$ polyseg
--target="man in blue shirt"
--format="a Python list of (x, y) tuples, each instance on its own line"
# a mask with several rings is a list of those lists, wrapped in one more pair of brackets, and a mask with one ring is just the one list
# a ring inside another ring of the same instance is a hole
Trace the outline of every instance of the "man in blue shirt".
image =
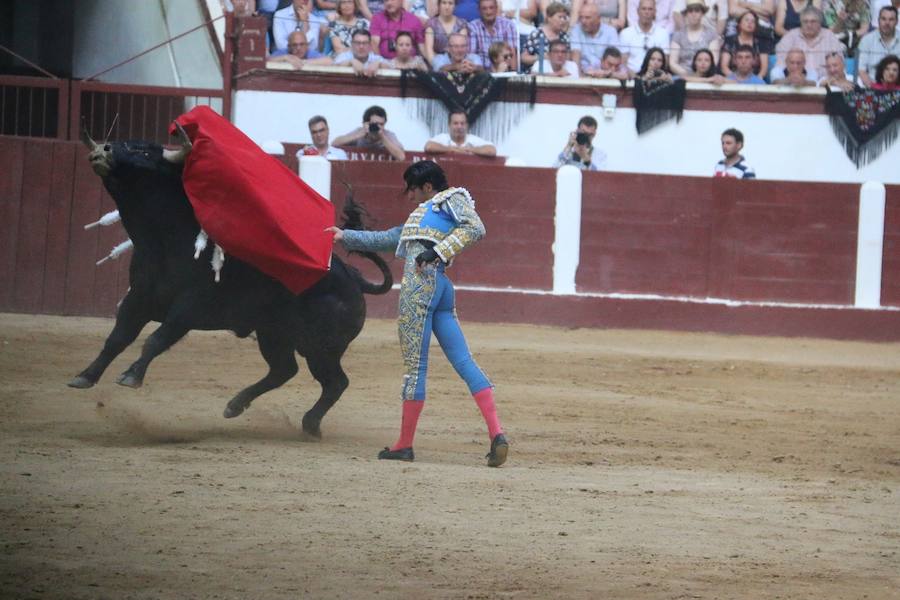
[(734, 59), (734, 71), (726, 78), (730, 81), (742, 84), (767, 84), (764, 80), (757, 75), (753, 73), (753, 61), (754, 55), (752, 46), (742, 45), (735, 50)]

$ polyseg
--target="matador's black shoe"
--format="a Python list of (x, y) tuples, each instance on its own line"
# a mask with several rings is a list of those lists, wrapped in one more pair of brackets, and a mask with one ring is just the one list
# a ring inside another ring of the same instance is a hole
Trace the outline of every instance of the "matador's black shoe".
[(378, 454), (378, 459), (389, 460), (397, 460), (409, 462), (414, 462), (414, 453), (412, 447), (394, 450), (390, 450), (387, 446)]
[(490, 451), (486, 456), (487, 460), (487, 465), (490, 467), (498, 467), (506, 462), (509, 446), (504, 434), (501, 433), (495, 436), (492, 441)]

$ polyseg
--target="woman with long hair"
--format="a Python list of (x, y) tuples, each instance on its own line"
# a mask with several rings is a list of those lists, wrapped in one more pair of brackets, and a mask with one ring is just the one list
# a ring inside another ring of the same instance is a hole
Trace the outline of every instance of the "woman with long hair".
[(713, 53), (708, 49), (701, 49), (696, 52), (692, 61), (690, 73), (683, 78), (689, 82), (708, 83), (719, 85), (727, 82), (726, 78), (718, 73)]
[(490, 441), (487, 465), (495, 468), (506, 461), (509, 446), (497, 415), (491, 383), (472, 358), (456, 316), (454, 286), (444, 272), (459, 254), (482, 238), (485, 230), (470, 193), (463, 188), (449, 186), (444, 171), (432, 160), (414, 162), (404, 173), (406, 197), (418, 205), (403, 225), (381, 232), (345, 230), (334, 227), (328, 228), (347, 250), (381, 252), (392, 251), (405, 262), (400, 289), (398, 326), (405, 368), (402, 387), (402, 416), (400, 437), (393, 446), (384, 448), (377, 456), (380, 460), (414, 461), (413, 442), (418, 420), (424, 405), (430, 340), (433, 332), (445, 354), (470, 391), (487, 425)]
[(672, 73), (668, 66), (667, 58), (663, 50), (658, 47), (653, 47), (647, 51), (640, 69), (636, 76), (645, 82), (660, 80), (661, 81), (671, 82), (673, 79)]
[(745, 11), (737, 20), (737, 30), (735, 34), (726, 36), (722, 49), (720, 67), (721, 73), (727, 77), (733, 71), (732, 63), (736, 49), (740, 46), (749, 46), (753, 49), (754, 57), (754, 63), (753, 72), (763, 80), (767, 76), (769, 64), (769, 55), (774, 49), (773, 44), (766, 38), (757, 36), (759, 19), (753, 11)]

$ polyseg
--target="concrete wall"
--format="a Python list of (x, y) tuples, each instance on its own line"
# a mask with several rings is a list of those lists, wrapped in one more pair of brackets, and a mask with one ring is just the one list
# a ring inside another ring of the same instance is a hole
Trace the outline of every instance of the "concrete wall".
[[(195, 0), (143, 0), (131, 2), (116, 0), (81, 0), (75, 13), (73, 64), (73, 73), (75, 78), (86, 78), (202, 23), (204, 19), (199, 3)], [(99, 81), (146, 85), (222, 88), (222, 78), (219, 60), (208, 31), (205, 27), (99, 77)]]
[[(832, 131), (828, 117), (823, 115), (778, 114), (778, 104), (773, 105), (773, 112), (685, 111), (683, 121), (666, 123), (640, 137), (635, 131), (635, 111), (629, 108), (618, 108), (613, 119), (604, 120), (598, 99), (590, 105), (537, 104), (510, 132), (505, 139), (494, 140), (501, 155), (520, 158), (530, 167), (550, 167), (580, 117), (586, 114), (593, 115), (600, 123), (595, 145), (608, 155), (607, 171), (706, 177), (710, 175), (716, 162), (721, 158), (720, 133), (731, 126), (741, 129), (746, 137), (744, 155), (762, 179), (809, 181), (900, 183), (900, 143), (896, 143), (875, 161), (858, 170), (850, 161)], [(388, 112), (388, 126), (408, 149), (421, 150), (434, 127), (417, 119), (416, 99), (405, 100), (396, 96), (369, 96), (241, 90), (236, 93), (233, 121), (255, 141), (310, 142), (306, 120), (316, 114), (323, 114), (329, 121), (333, 137), (357, 127), (366, 108), (374, 103), (383, 106)]]

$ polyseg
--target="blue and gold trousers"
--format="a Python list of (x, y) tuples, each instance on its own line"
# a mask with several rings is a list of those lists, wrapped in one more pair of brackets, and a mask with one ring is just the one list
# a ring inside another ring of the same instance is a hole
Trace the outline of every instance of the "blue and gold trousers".
[(400, 291), (398, 327), (405, 368), (401, 395), (403, 400), (425, 400), (425, 394), (430, 339), (433, 332), (448, 360), (473, 394), (492, 386), (490, 382), (472, 357), (457, 319), (454, 286), (445, 274), (443, 262), (436, 265), (425, 265), (421, 271), (417, 271), (415, 260), (418, 251), (412, 251), (406, 258)]

